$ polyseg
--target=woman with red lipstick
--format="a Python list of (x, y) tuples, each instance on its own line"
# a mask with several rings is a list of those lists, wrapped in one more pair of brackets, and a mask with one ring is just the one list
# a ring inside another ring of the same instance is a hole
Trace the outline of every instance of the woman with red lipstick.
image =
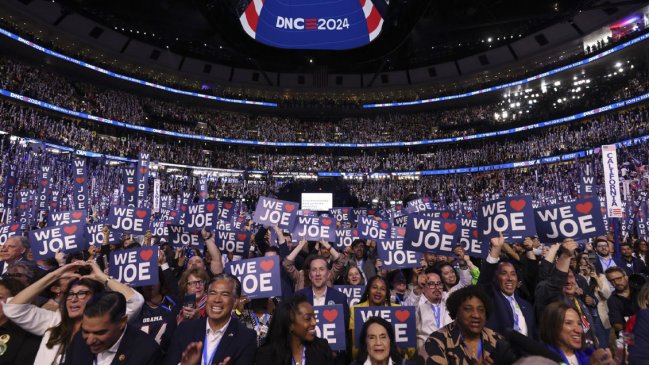
[(595, 350), (591, 348), (585, 348), (585, 342), (584, 333), (580, 317), (577, 311), (570, 306), (561, 302), (554, 302), (547, 306), (543, 313), (540, 329), (540, 336), (542, 341), (546, 344), (548, 348), (562, 357), (566, 365), (592, 365), (615, 364), (609, 349), (601, 349)]
[(270, 328), (264, 344), (258, 349), (255, 364), (280, 365), (333, 365), (335, 361), (332, 355), (332, 351), (325, 339), (316, 338), (316, 319), (313, 307), (304, 296), (298, 295), (288, 301), (280, 303), (276, 308), (270, 324)]

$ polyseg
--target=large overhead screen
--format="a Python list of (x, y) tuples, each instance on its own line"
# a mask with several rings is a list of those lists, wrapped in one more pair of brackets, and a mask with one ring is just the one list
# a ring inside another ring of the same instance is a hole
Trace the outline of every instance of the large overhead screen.
[(342, 50), (355, 48), (363, 46), (376, 39), (382, 30), (387, 7), (388, 0), (333, 0), (329, 1), (313, 0), (242, 0), (249, 2), (240, 16), (240, 22), (246, 33), (257, 41), (272, 47), (288, 49), (333, 50)]

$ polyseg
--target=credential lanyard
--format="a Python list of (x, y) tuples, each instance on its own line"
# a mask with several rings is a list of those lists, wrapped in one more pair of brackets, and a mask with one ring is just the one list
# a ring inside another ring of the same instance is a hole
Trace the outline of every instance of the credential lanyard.
[(222, 338), (217, 341), (214, 351), (211, 354), (208, 361), (207, 347), (208, 341), (208, 334), (206, 333), (204, 341), (202, 359), (203, 357), (203, 365), (211, 365), (214, 357), (218, 349), (220, 342)]
[[(306, 365), (306, 359), (305, 355), (306, 345), (305, 347), (304, 345), (302, 354), (301, 363), (299, 365)], [(292, 365), (297, 365), (294, 358), (292, 355)]]

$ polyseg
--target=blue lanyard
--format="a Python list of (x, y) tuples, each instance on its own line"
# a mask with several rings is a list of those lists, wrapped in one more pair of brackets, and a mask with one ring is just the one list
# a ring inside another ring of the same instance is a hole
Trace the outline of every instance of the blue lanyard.
[(217, 341), (215, 348), (208, 360), (207, 354), (208, 340), (208, 334), (206, 333), (204, 341), (202, 359), (203, 357), (203, 365), (211, 365), (214, 357), (218, 349), (220, 342), (222, 338)]
[[(478, 343), (477, 356), (477, 360), (480, 360), (482, 357), (483, 353), (482, 334), (480, 335), (480, 339)], [(464, 339), (462, 335), (460, 335), (460, 337), (464, 343)], [(464, 346), (468, 348), (468, 347), (465, 342)]]
[[(305, 354), (306, 346), (304, 346), (303, 349), (301, 360), (302, 360), (300, 364), (301, 365), (306, 365), (306, 359)], [(297, 365), (293, 356), (291, 354), (292, 361), (292, 365)]]
[(441, 329), (441, 304), (435, 305), (436, 304), (432, 304), (432, 309), (436, 322), (438, 329)]
[(251, 311), (252, 317), (254, 319), (255, 323), (255, 327), (258, 335), (262, 341), (266, 337), (260, 335), (262, 326), (261, 324), (266, 325), (266, 324), (268, 320), (268, 314), (269, 313), (265, 312), (263, 318), (263, 322), (260, 324), (258, 317), (254, 311)]

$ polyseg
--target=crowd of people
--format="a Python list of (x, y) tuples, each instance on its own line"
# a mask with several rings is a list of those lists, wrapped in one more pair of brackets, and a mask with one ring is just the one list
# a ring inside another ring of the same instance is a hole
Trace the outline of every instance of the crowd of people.
[(105, 88), (59, 74), (43, 66), (37, 67), (2, 57), (0, 88), (70, 109), (128, 123), (177, 132), (215, 137), (283, 142), (334, 142), (357, 143), (407, 141), (464, 136), (487, 131), (528, 124), (587, 110), (646, 92), (646, 75), (643, 64), (631, 59), (623, 65), (628, 71), (632, 64), (635, 72), (618, 72), (614, 70), (615, 75), (609, 75), (608, 69), (593, 71), (594, 75), (579, 74), (578, 80), (589, 81), (576, 87), (574, 81), (548, 85), (526, 86), (518, 91), (511, 91), (494, 102), (464, 105), (460, 107), (436, 110), (424, 113), (393, 113), (362, 117), (314, 120), (262, 114), (258, 115), (223, 111), (141, 96), (118, 90)]

